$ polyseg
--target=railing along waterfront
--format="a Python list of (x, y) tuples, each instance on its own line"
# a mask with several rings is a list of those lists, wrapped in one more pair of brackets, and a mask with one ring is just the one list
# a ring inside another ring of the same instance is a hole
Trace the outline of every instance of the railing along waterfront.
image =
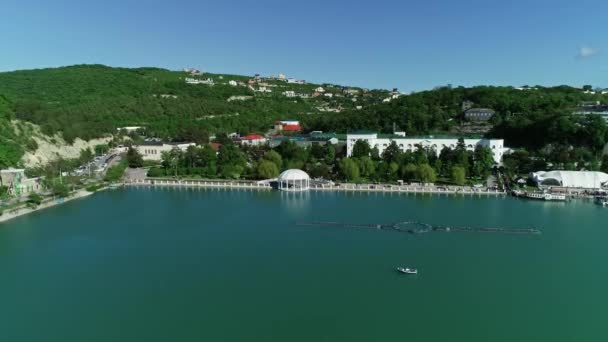
[(317, 191), (334, 191), (357, 192), (372, 192), (395, 193), (410, 193), (433, 194), (467, 195), (481, 195), (504, 196), (508, 193), (500, 190), (488, 189), (482, 189), (463, 187), (449, 187), (427, 186), (405, 185), (391, 185), (351, 184), (341, 184), (339, 185), (323, 184), (310, 185), (310, 190)]
[(271, 184), (251, 182), (242, 182), (223, 180), (179, 180), (157, 179), (139, 179), (137, 180), (132, 180), (124, 185), (137, 186), (157, 186), (164, 187), (162, 186), (175, 187), (196, 187), (211, 188), (234, 189), (247, 189), (272, 190)]
[[(505, 196), (507, 192), (498, 190), (488, 189), (481, 189), (465, 187), (448, 187), (415, 185), (361, 184), (344, 183), (339, 185), (325, 184), (311, 184), (310, 191), (330, 191), (353, 192), (367, 192), (429, 194), (464, 195), (478, 195)], [(162, 179), (147, 179), (132, 180), (125, 185), (138, 186), (164, 186), (187, 187), (219, 188), (228, 189), (251, 189), (270, 190), (274, 189), (270, 183), (264, 183), (222, 180), (184, 180)]]

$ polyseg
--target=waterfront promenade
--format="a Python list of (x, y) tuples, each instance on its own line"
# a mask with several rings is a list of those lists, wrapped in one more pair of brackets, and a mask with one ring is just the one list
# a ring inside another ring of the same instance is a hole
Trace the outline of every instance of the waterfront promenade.
[[(352, 192), (371, 192), (394, 193), (410, 193), (433, 194), (460, 195), (478, 195), (501, 196), (508, 195), (505, 191), (494, 190), (490, 189), (461, 186), (441, 186), (426, 184), (406, 184), (402, 185), (386, 184), (356, 184), (352, 183), (330, 184), (319, 184), (311, 183), (310, 187), (310, 191), (329, 191)], [(130, 181), (124, 185), (129, 186), (177, 187), (219, 188), (217, 189), (239, 189), (270, 190), (274, 189), (269, 182), (217, 180), (186, 180), (164, 179), (155, 179), (148, 178)]]
[(34, 207), (28, 206), (26, 202), (15, 208), (8, 209), (0, 215), (0, 223), (25, 215), (41, 210), (52, 207), (77, 199), (86, 197), (91, 195), (95, 192), (90, 192), (86, 190), (80, 190), (71, 194), (67, 197), (63, 198), (48, 198), (43, 200), (41, 204)]

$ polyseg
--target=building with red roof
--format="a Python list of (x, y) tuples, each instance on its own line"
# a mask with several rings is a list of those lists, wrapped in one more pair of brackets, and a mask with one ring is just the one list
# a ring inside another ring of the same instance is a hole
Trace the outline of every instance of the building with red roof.
[(262, 145), (267, 143), (267, 139), (262, 135), (254, 133), (252, 133), (240, 138), (239, 142), (243, 145), (256, 146)]
[(287, 132), (298, 132), (302, 131), (302, 128), (298, 120), (277, 120), (275, 123), (275, 130)]

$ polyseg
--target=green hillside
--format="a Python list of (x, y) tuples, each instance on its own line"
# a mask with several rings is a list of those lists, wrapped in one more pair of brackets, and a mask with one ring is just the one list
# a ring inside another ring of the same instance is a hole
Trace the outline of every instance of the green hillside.
[[(211, 132), (235, 130), (260, 130), (269, 125), (273, 118), (306, 113), (312, 109), (306, 102), (296, 103), (288, 101), (278, 95), (264, 98), (256, 97), (252, 100), (227, 102), (229, 96), (254, 95), (250, 89), (219, 84), (212, 86), (185, 84), (186, 73), (150, 68), (129, 69), (108, 67), (97, 65), (83, 65), (60, 68), (0, 73), (0, 93), (12, 102), (12, 108), (17, 118), (39, 124), (45, 133), (49, 134), (61, 131), (67, 141), (80, 137), (86, 139), (114, 131), (118, 127), (130, 125), (146, 125), (153, 134), (165, 137), (175, 137), (185, 130), (202, 130)], [(204, 75), (215, 79), (220, 75)], [(177, 97), (164, 97), (160, 95), (174, 95)], [(207, 119), (213, 115), (216, 119)]]
[[(459, 132), (462, 125), (462, 101), (470, 101), (477, 107), (493, 108), (497, 113), (490, 123), (488, 135), (506, 139), (506, 145), (538, 150), (552, 144), (568, 151), (571, 147), (580, 148), (596, 156), (608, 140), (608, 130), (604, 121), (596, 116), (576, 116), (570, 115), (582, 101), (598, 101), (608, 104), (608, 95), (585, 94), (580, 89), (564, 86), (549, 88), (538, 87), (523, 91), (508, 87), (444, 87), (399, 97), (386, 103), (381, 101), (389, 96), (388, 90), (374, 90), (353, 96), (302, 98), (288, 98), (281, 93), (288, 90), (311, 95), (318, 84), (290, 84), (276, 80), (263, 81), (273, 93), (254, 92), (249, 87), (228, 85), (229, 80), (246, 82), (250, 76), (206, 74), (198, 78), (213, 78), (216, 85), (186, 84), (187, 73), (154, 68), (115, 68), (99, 65), (78, 65), (66, 67), (0, 73), (0, 128), (2, 134), (0, 160), (12, 166), (26, 148), (34, 148), (28, 137), (12, 131), (9, 119), (18, 119), (38, 124), (44, 133), (51, 135), (60, 132), (68, 143), (77, 137), (88, 139), (115, 132), (118, 126), (146, 126), (149, 135), (167, 139), (205, 141), (208, 135), (236, 131), (241, 133), (264, 132), (279, 118), (298, 118), (306, 129), (344, 132), (357, 129), (365, 129), (390, 132), (394, 125), (411, 135)], [(342, 88), (331, 85), (323, 85), (326, 90), (341, 95)], [(247, 100), (229, 100), (243, 95)]]

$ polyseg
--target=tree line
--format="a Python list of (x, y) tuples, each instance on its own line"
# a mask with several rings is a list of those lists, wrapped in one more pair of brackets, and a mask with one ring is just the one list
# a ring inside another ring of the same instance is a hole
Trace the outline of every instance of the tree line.
[[(355, 143), (352, 156), (346, 158), (344, 149), (338, 150), (331, 144), (313, 144), (304, 148), (289, 139), (272, 149), (267, 146), (240, 147), (230, 141), (224, 141), (218, 152), (209, 145), (200, 147), (190, 146), (184, 151), (176, 149), (162, 153), (160, 165), (149, 168), (148, 177), (178, 177), (182, 176), (208, 178), (245, 179), (267, 179), (277, 177), (281, 171), (295, 168), (305, 170), (311, 177), (353, 182), (375, 181), (382, 182), (394, 182), (398, 180), (428, 182), (440, 181), (462, 185), (469, 179), (485, 179), (492, 171), (494, 162), (490, 148), (478, 146), (474, 151), (468, 151), (462, 138), (453, 150), (446, 146), (439, 154), (435, 150), (418, 146), (417, 150), (402, 152), (394, 140), (381, 155), (376, 148), (371, 148), (366, 141), (360, 140)], [(141, 167), (144, 163), (135, 149), (130, 149), (126, 157), (131, 167)]]

